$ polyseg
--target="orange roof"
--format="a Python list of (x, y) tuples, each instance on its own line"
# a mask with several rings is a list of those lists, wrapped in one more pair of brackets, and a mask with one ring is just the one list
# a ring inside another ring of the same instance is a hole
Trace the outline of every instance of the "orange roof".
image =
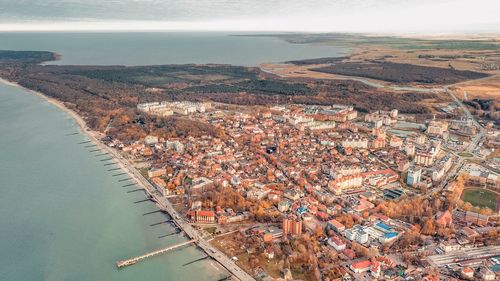
[(451, 224), (452, 220), (452, 216), (450, 211), (448, 210), (444, 212), (443, 212), (436, 221), (439, 225), (443, 225), (443, 226)]
[(369, 260), (365, 260), (363, 261), (356, 262), (352, 264), (351, 265), (352, 268), (360, 269), (367, 268), (371, 266), (371, 262)]
[(338, 221), (334, 219), (333, 219), (328, 222), (338, 229), (343, 228), (345, 228), (345, 226), (341, 223)]
[(197, 214), (199, 216), (206, 216), (210, 217), (211, 216), (215, 216), (214, 211), (205, 211), (201, 210), (203, 211), (198, 211)]
[(462, 272), (465, 273), (469, 273), (473, 272), (473, 269), (469, 267), (464, 267), (466, 268), (463, 268)]

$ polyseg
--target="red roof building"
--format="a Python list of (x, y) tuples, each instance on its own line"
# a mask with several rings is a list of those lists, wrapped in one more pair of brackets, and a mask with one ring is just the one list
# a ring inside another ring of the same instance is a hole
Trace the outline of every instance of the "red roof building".
[(198, 223), (214, 223), (215, 221), (215, 215), (214, 211), (205, 211), (202, 210), (198, 211), (192, 211), (188, 213), (188, 215), (190, 219), (191, 222)]
[(368, 260), (365, 260), (357, 262), (351, 264), (350, 267), (353, 272), (358, 273), (366, 272), (366, 271), (370, 270), (371, 266), (371, 262)]

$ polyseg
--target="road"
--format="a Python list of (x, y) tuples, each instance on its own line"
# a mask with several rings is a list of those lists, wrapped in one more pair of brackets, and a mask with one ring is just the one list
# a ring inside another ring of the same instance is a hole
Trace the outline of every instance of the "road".
[[(467, 118), (470, 118), (478, 129), (479, 133), (474, 136), (465, 151), (471, 154), (476, 150), (481, 140), (485, 134), (485, 130), (474, 117), (467, 108), (448, 88), (448, 86), (444, 86), (442, 90), (446, 93), (461, 107), (465, 114)], [(454, 179), (458, 174), (464, 164), (465, 159), (459, 155), (456, 155), (459, 157), (457, 162), (447, 174), (447, 178), (440, 183), (437, 187), (431, 190), (431, 193), (443, 189), (449, 181)]]

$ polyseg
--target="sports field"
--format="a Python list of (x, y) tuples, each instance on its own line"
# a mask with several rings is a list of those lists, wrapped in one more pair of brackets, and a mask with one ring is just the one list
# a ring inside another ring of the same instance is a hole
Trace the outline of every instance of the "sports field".
[(462, 197), (462, 201), (471, 203), (473, 206), (478, 207), (487, 207), (495, 211), (496, 210), (497, 200), (498, 195), (497, 195), (493, 192), (487, 190), (481, 189), (467, 189), (463, 191)]

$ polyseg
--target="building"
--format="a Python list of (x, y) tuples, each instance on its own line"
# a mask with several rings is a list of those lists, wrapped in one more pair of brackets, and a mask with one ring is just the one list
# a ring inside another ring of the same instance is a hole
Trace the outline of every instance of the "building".
[(302, 234), (302, 220), (299, 218), (285, 218), (282, 225), (283, 231), (283, 235), (287, 235), (290, 234), (294, 236), (298, 236)]
[(336, 251), (341, 251), (345, 250), (346, 246), (346, 244), (337, 237), (334, 236), (328, 239), (328, 244), (333, 247)]
[(411, 186), (416, 186), (419, 182), (420, 184), (422, 173), (422, 169), (417, 167), (412, 167), (408, 170), (406, 183)]
[(381, 267), (379, 262), (375, 261), (376, 262), (372, 262), (370, 270), (371, 275), (375, 278), (379, 278), (381, 274)]
[(215, 213), (214, 211), (200, 210), (198, 211), (190, 211), (188, 214), (188, 216), (191, 222), (196, 223), (215, 223)]
[(352, 241), (356, 241), (361, 244), (364, 244), (368, 242), (368, 238), (369, 238), (367, 231), (366, 233), (358, 224), (357, 228), (356, 226), (345, 231), (345, 237), (350, 240)]
[(389, 243), (395, 240), (399, 237), (399, 233), (394, 231), (386, 233), (383, 236), (379, 237), (379, 241), (382, 243)]
[(417, 151), (415, 155), (415, 163), (418, 165), (422, 165), (427, 167), (432, 165), (434, 162), (434, 154), (426, 151)]
[(352, 148), (362, 148), (367, 149), (368, 147), (368, 139), (359, 135), (350, 135), (350, 136), (342, 141), (342, 146), (345, 148), (349, 147)]
[(152, 178), (155, 177), (160, 177), (166, 175), (166, 169), (164, 168), (153, 168), (148, 171), (148, 177)]
[(470, 267), (466, 267), (462, 269), (461, 272), (462, 277), (464, 277), (466, 279), (473, 279), (474, 275), (474, 270)]
[(448, 130), (448, 123), (444, 121), (434, 121), (434, 120), (429, 123), (429, 124), (426, 131), (427, 133), (427, 134), (435, 136), (441, 136), (445, 132)]
[(164, 196), (170, 195), (170, 190), (166, 188), (167, 185), (165, 181), (162, 179), (158, 177), (153, 177), (155, 178), (151, 178), (152, 181), (157, 190)]
[(372, 141), (371, 146), (372, 149), (377, 149), (384, 148), (386, 146), (386, 142), (385, 138), (381, 137), (377, 137)]
[(448, 252), (450, 252), (458, 250), (461, 248), (460, 244), (454, 241), (443, 241), (439, 244), (439, 248), (443, 251), (447, 253)]
[(351, 270), (355, 273), (361, 273), (369, 271), (371, 267), (371, 262), (368, 260), (364, 260), (362, 261), (356, 262), (351, 264), (350, 266)]
[(389, 145), (390, 147), (399, 148), (399, 149), (403, 146), (403, 142), (402, 139), (396, 136), (392, 136), (390, 140)]
[(351, 175), (342, 177), (329, 182), (328, 186), (329, 186), (330, 191), (334, 192), (336, 194), (341, 194), (345, 188), (346, 189), (362, 186), (363, 182), (363, 178), (361, 174), (357, 174), (355, 175)]
[(480, 277), (481, 275), (482, 280), (487, 281), (491, 281), (495, 280), (495, 273), (487, 267), (482, 267), (479, 273)]
[(469, 211), (468, 210), (465, 214), (465, 218), (464, 218), (466, 222), (470, 222), (480, 226), (484, 226), (488, 224), (489, 218), (487, 215), (483, 215), (475, 212)]
[(341, 223), (334, 219), (328, 221), (327, 226), (328, 228), (338, 232), (344, 231), (345, 230), (345, 226)]
[(409, 144), (406, 144), (405, 149), (405, 153), (406, 151), (407, 156), (411, 157), (415, 155), (415, 145), (411, 143), (407, 143)]
[(284, 200), (278, 203), (278, 210), (281, 212), (285, 212), (289, 210), (290, 205), (289, 201)]

